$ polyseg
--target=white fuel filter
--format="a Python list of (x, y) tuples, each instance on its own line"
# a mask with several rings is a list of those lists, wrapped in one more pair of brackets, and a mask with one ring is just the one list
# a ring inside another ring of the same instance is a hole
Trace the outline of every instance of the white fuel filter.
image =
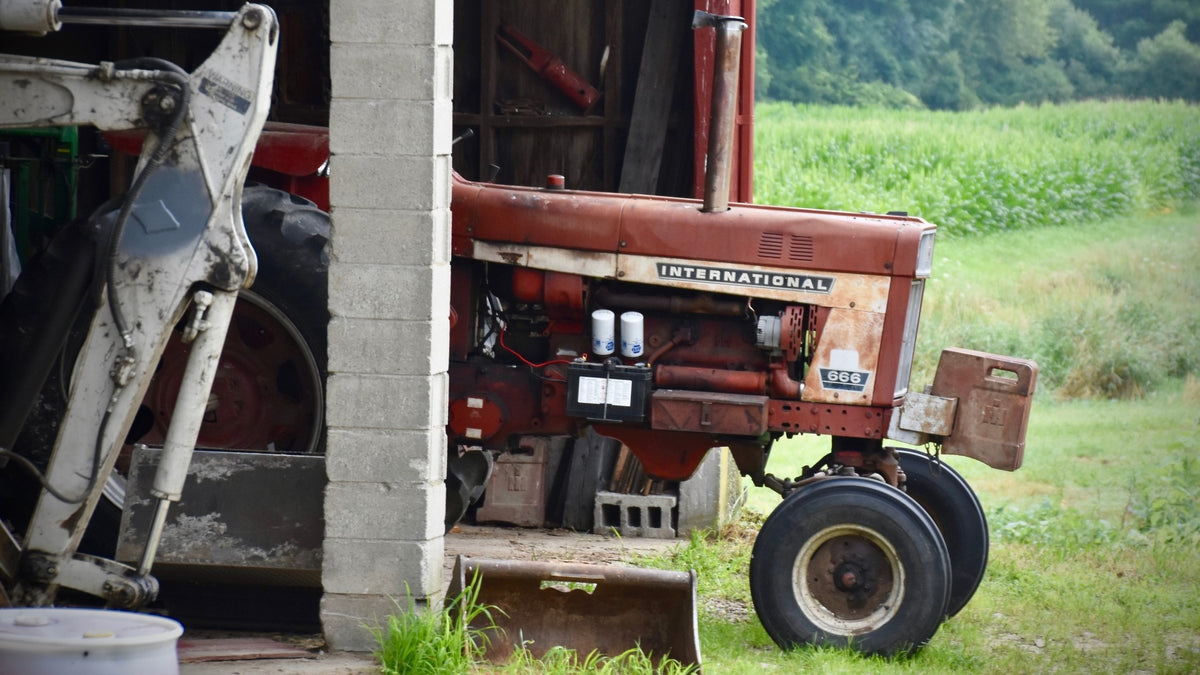
[(613, 353), (615, 346), (615, 337), (614, 314), (611, 310), (603, 309), (593, 310), (592, 317), (592, 343), (591, 350), (594, 355), (605, 356)]
[(644, 356), (644, 317), (640, 312), (629, 311), (622, 313), (620, 318), (621, 352), (624, 357), (631, 358), (638, 358)]

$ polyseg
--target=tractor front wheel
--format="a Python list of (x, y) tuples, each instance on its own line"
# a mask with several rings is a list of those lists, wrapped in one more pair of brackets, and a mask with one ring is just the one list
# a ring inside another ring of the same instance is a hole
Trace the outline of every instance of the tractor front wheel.
[(950, 585), (950, 563), (945, 545), (932, 520), (913, 499), (892, 487), (873, 480), (847, 477), (820, 481), (794, 492), (767, 518), (755, 541), (750, 569), (750, 584), (756, 610), (765, 630), (785, 650), (802, 645), (848, 646), (863, 653), (893, 655), (917, 649), (931, 638), (946, 615)]

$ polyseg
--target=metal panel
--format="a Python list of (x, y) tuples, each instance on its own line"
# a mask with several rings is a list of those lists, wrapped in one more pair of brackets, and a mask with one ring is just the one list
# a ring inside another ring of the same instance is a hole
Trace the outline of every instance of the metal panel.
[(545, 472), (550, 443), (545, 438), (528, 438), (524, 441), (530, 445), (519, 452), (505, 453), (495, 461), (482, 504), (476, 512), (476, 522), (504, 522), (519, 526), (540, 527), (544, 524), (546, 515)]
[[(193, 456), (181, 501), (171, 507), (155, 564), (196, 566), (221, 573), (228, 581), (245, 572), (259, 583), (289, 584), (311, 582), (319, 584), (323, 537), (323, 494), (326, 478), (323, 456), (197, 450)], [(149, 495), (162, 449), (136, 446), (133, 456), (116, 555), (117, 560), (138, 560), (157, 500)]]
[(959, 403), (953, 433), (943, 441), (943, 453), (973, 457), (996, 469), (1015, 470), (1021, 466), (1025, 444), (1025, 436), (1038, 370), (1037, 364), (1032, 361), (961, 349), (947, 349), (942, 352), (930, 394), (946, 398), (957, 398)]
[(672, 390), (658, 390), (651, 397), (651, 422), (653, 428), (662, 430), (699, 431), (717, 434), (728, 434), (746, 436), (760, 436), (767, 431), (767, 417), (768, 397), (728, 393)]
[(880, 348), (885, 317), (882, 313), (864, 312), (834, 308), (830, 311), (804, 382), (803, 401), (809, 401), (850, 405), (870, 403), (878, 375)]
[(593, 652), (613, 657), (638, 647), (657, 661), (669, 656), (685, 665), (701, 665), (696, 612), (696, 573), (617, 566), (458, 557), (447, 594), (447, 602), (459, 612), (466, 611), (459, 603), (472, 582), (478, 578), (477, 604), (498, 610), (475, 618), (476, 627), (487, 634), (485, 659), (499, 663), (507, 662), (516, 649), (526, 649), (539, 658), (558, 645), (584, 656)]
[(903, 430), (947, 437), (952, 432), (957, 400), (923, 394), (910, 393), (905, 396), (904, 405), (898, 411), (898, 427)]
[(820, 305), (856, 309), (861, 311), (882, 312), (886, 306), (890, 277), (859, 274), (822, 272), (818, 270), (711, 262), (701, 260), (621, 254), (617, 261), (619, 278), (627, 281), (774, 299), (793, 302), (802, 301)]
[(474, 243), (474, 258), (479, 260), (596, 277), (614, 277), (617, 269), (617, 255), (612, 253), (581, 251), (540, 246), (505, 243), (501, 244), (477, 240)]

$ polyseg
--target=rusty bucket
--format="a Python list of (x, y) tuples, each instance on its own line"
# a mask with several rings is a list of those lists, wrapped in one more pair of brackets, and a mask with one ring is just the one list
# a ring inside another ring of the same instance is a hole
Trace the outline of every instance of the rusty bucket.
[(478, 605), (490, 608), (491, 617), (479, 617), (476, 621), (492, 624), (471, 626), (485, 631), (488, 641), (485, 657), (495, 663), (505, 662), (521, 646), (538, 658), (555, 646), (573, 650), (581, 659), (593, 652), (612, 657), (638, 647), (657, 662), (667, 656), (685, 665), (700, 665), (696, 604), (696, 573), (646, 569), (617, 565), (517, 561), (467, 557), (461, 555), (457, 558), (446, 601), (452, 605), (478, 574)]

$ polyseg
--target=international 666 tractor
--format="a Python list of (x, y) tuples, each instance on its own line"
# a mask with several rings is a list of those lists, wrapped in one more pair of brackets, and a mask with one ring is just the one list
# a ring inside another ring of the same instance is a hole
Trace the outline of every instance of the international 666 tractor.
[[(451, 480), (475, 452), (493, 456), (592, 431), (626, 445), (653, 477), (686, 480), (713, 447), (728, 447), (741, 473), (784, 498), (757, 534), (749, 576), (756, 612), (779, 645), (848, 644), (866, 652), (893, 653), (921, 645), (970, 599), (983, 575), (988, 553), (987, 527), (978, 501), (962, 477), (927, 453), (890, 447), (889, 440), (972, 457), (1004, 471), (1019, 468), (1037, 368), (1032, 362), (957, 349), (945, 350), (929, 388), (909, 386), (922, 302), (933, 259), (936, 226), (915, 217), (728, 204), (732, 88), (743, 21), (732, 17), (699, 16), (699, 26), (717, 31), (713, 113), (704, 200), (509, 186), (454, 178), (448, 416)], [(328, 216), (273, 189), (239, 187), (262, 117), (276, 30), (270, 10), (252, 6), (221, 18), (231, 45), (190, 76), (151, 62), (51, 72), (46, 62), (8, 60), (9, 93), (40, 77), (60, 78), (50, 89), (79, 86), (120, 113), (105, 118), (4, 116), (0, 125), (81, 124), (152, 128), (132, 196), (107, 206), (78, 231), (71, 276), (56, 276), (54, 303), (29, 309), (29, 281), (5, 298), (3, 421), (5, 516), (11, 535), (0, 554), (4, 586), (15, 603), (44, 604), (61, 585), (104, 597), (113, 605), (138, 606), (158, 590), (149, 572), (168, 503), (177, 496), (205, 414), (220, 413), (234, 391), (210, 374), (237, 291), (254, 305), (236, 317), (224, 355), (241, 363), (252, 360), (256, 346), (238, 321), (289, 317), (279, 335), (321, 347), (272, 361), (274, 387), (319, 400), (324, 359), (323, 321), (300, 317), (314, 308), (269, 301), (281, 278), (314, 290), (309, 298), (323, 303), (324, 267), (287, 267), (288, 252), (317, 257), (328, 234)], [(121, 501), (110, 490), (126, 440), (165, 447), (147, 545), (132, 568), (77, 551), (95, 507)], [(829, 451), (797, 476), (780, 478), (766, 471), (774, 442), (800, 433), (829, 437)], [(172, 332), (196, 340), (187, 369), (170, 359)], [(296, 453), (319, 451), (320, 405), (304, 407), (319, 429), (300, 440)], [(67, 407), (37, 404), (47, 381), (59, 378)], [(91, 322), (86, 342), (70, 340), (77, 307)], [(254, 261), (237, 213), (242, 213), (261, 266), (254, 286)], [(164, 432), (150, 431), (176, 402), (176, 418)], [(58, 437), (34, 433), (50, 411)], [(78, 350), (74, 369), (61, 367), (60, 354)], [(41, 483), (22, 478), (30, 467), (47, 474)], [(205, 119), (223, 119), (225, 127), (197, 130)], [(291, 430), (294, 421), (280, 416), (270, 428)], [(153, 425), (137, 417), (149, 405)], [(0, 114), (17, 99), (4, 95)]]

